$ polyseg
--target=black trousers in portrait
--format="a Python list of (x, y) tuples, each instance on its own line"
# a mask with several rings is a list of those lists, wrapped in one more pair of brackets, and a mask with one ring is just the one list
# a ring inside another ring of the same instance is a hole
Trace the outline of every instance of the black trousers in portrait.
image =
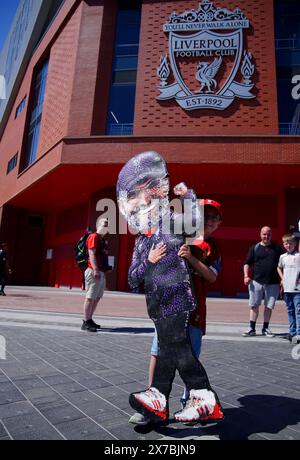
[(7, 282), (7, 276), (5, 271), (0, 271), (0, 291), (2, 291), (3, 293), (6, 284)]
[(188, 390), (206, 389), (211, 390), (211, 387), (205, 369), (193, 353), (188, 332), (188, 326), (189, 312), (182, 312), (168, 317), (159, 321), (155, 322), (158, 338), (158, 344), (159, 348), (152, 386), (157, 388), (168, 399), (172, 388), (172, 384), (175, 377), (176, 369), (178, 370), (179, 374)]

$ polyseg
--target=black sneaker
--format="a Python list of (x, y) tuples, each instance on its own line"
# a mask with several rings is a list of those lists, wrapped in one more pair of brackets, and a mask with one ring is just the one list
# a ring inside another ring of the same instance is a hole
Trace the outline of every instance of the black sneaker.
[(256, 331), (252, 329), (251, 329), (248, 331), (243, 333), (242, 336), (245, 337), (251, 337), (256, 336)]
[(0, 293), (0, 295), (5, 296), (6, 296), (5, 292), (1, 290)]
[(81, 330), (85, 330), (91, 332), (97, 332), (97, 328), (95, 327), (91, 324), (84, 320), (83, 319), (83, 323), (81, 327)]
[(98, 330), (102, 329), (101, 328), (101, 326), (93, 321), (93, 319), (90, 319), (89, 322), (89, 324), (96, 328)]
[(269, 328), (265, 328), (265, 330), (263, 327), (262, 331), (262, 335), (268, 337), (273, 338), (271, 337), (275, 337), (275, 333), (274, 335)]

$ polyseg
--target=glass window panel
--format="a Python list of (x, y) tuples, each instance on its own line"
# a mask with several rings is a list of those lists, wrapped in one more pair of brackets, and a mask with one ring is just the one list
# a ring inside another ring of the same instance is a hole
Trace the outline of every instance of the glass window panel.
[(41, 69), (38, 74), (36, 80), (34, 96), (32, 109), (32, 113), (31, 124), (37, 116), (41, 113), (44, 99), (46, 84), (47, 75), (48, 67), (48, 62), (46, 62)]
[(300, 4), (299, 0), (275, 0), (275, 23), (277, 79), (278, 111), (279, 125), (281, 134), (291, 134), (300, 133), (299, 100), (294, 100), (291, 93), (293, 88), (292, 77), (300, 74)]
[(37, 87), (40, 83), (42, 78), (42, 74), (41, 70), (40, 70), (37, 75), (36, 78), (35, 86)]
[(122, 25), (125, 24), (129, 24), (133, 25), (135, 24), (139, 26), (140, 22), (141, 12), (140, 8), (137, 8), (136, 6), (131, 9), (120, 9), (118, 13), (117, 20), (118, 24)]
[(36, 77), (36, 82), (34, 91), (32, 111), (30, 117), (30, 123), (29, 132), (27, 140), (26, 151), (24, 162), (24, 167), (26, 167), (36, 160), (37, 156), (37, 151), (41, 119), (46, 85), (47, 78), (48, 64), (48, 60), (43, 66), (38, 73)]
[(111, 89), (109, 110), (108, 119), (108, 123), (133, 123), (134, 111), (135, 85), (113, 85)]
[(117, 45), (116, 47), (116, 51), (115, 55), (117, 56), (126, 55), (138, 55), (138, 45), (134, 44), (128, 45), (130, 44), (124, 45)]
[(13, 170), (16, 167), (17, 163), (18, 153), (14, 155), (9, 161), (7, 167), (7, 174)]
[(114, 72), (113, 77), (113, 84), (122, 83), (135, 83), (136, 81), (136, 70), (127, 70), (125, 71), (120, 71)]
[(109, 123), (107, 127), (107, 134), (112, 135), (116, 135), (120, 136), (120, 135), (124, 136), (127, 135), (132, 135), (133, 131), (133, 124), (123, 124)]
[(32, 146), (29, 159), (29, 164), (30, 164), (36, 160), (37, 156), (37, 151), (38, 143), (40, 128), (40, 123), (37, 125), (36, 125), (34, 130)]
[(15, 118), (17, 118), (22, 111), (25, 104), (25, 103), (22, 102), (25, 100), (22, 100), (22, 101), (17, 108), (15, 114)]
[(117, 30), (116, 37), (116, 44), (120, 45), (123, 44), (137, 44), (139, 41), (139, 25), (133, 24), (135, 25), (131, 25), (128, 24), (120, 26)]
[(133, 128), (135, 94), (136, 72), (138, 60), (138, 51), (141, 11), (141, 2), (137, 2), (133, 1), (129, 2), (122, 1), (118, 4), (120, 8), (117, 16), (116, 27), (112, 84), (110, 94), (110, 99), (107, 120), (107, 134), (127, 135), (132, 134)]
[(293, 73), (292, 75), (292, 71), (291, 67), (285, 66), (279, 66), (277, 69), (277, 78), (280, 79), (287, 79), (291, 80)]
[(138, 60), (137, 56), (125, 56), (119, 57), (119, 56), (115, 58), (114, 68), (115, 70), (136, 69), (137, 67), (137, 60)]
[(292, 37), (299, 36), (300, 30), (300, 21), (299, 0), (278, 0), (275, 2), (276, 14), (276, 37), (287, 38)]
[(24, 167), (27, 167), (30, 163), (31, 152), (32, 148), (34, 133), (35, 132), (31, 131), (28, 136), (27, 143), (27, 147), (26, 156), (25, 160)]
[(138, 44), (139, 42), (140, 19), (141, 15), (141, 9), (131, 9), (129, 10), (120, 10), (117, 16), (116, 29), (116, 34), (115, 43), (116, 45), (125, 44)]
[(39, 84), (35, 86), (35, 91), (33, 99), (32, 108), (33, 112), (35, 111), (38, 106), (39, 95), (40, 89), (40, 82)]
[[(292, 119), (294, 112), (294, 107), (297, 103), (291, 97), (292, 85), (290, 79), (280, 79), (277, 81), (278, 101), (278, 107), (280, 115), (280, 122), (288, 122)], [(287, 101), (292, 100), (288, 105), (287, 102)]]

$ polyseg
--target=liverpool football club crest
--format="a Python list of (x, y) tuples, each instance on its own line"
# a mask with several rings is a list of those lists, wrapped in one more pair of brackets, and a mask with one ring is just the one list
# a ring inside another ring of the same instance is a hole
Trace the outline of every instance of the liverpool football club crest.
[(252, 61), (252, 54), (243, 47), (243, 30), (250, 27), (249, 21), (238, 7), (233, 11), (223, 8), (216, 8), (210, 0), (202, 0), (198, 10), (190, 10), (180, 14), (172, 13), (168, 21), (163, 27), (164, 32), (169, 33), (169, 53), (161, 56), (160, 64), (157, 70), (157, 75), (160, 79), (158, 100), (174, 99), (184, 110), (203, 109), (212, 109), (221, 110), (226, 109), (236, 98), (249, 99), (256, 97), (251, 91), (254, 86), (251, 80), (255, 67)]

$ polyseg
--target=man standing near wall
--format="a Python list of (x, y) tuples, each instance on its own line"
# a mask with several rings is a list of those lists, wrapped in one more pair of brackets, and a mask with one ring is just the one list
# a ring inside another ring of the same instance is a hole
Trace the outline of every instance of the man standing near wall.
[(97, 228), (96, 232), (89, 235), (86, 242), (89, 256), (88, 261), (88, 267), (85, 272), (86, 295), (84, 305), (84, 319), (81, 329), (91, 332), (97, 332), (102, 327), (95, 323), (92, 318), (98, 304), (103, 295), (105, 287), (105, 272), (111, 269), (108, 264), (108, 243), (104, 236), (107, 232), (108, 222), (108, 218), (101, 218), (97, 220)]
[[(256, 323), (259, 312), (259, 307), (263, 299), (265, 307), (264, 312), (264, 318), (262, 334), (267, 337), (274, 337), (269, 328), (269, 324), (274, 306), (279, 294), (280, 282), (277, 269), (279, 258), (283, 251), (280, 246), (272, 242), (272, 229), (266, 226), (262, 228), (260, 233), (261, 241), (256, 244), (251, 246), (247, 255), (244, 267), (244, 284), (248, 286), (249, 292), (250, 320), (250, 330), (242, 334), (245, 337), (251, 337), (256, 335)], [(252, 279), (250, 276), (250, 268), (253, 268)]]

